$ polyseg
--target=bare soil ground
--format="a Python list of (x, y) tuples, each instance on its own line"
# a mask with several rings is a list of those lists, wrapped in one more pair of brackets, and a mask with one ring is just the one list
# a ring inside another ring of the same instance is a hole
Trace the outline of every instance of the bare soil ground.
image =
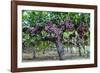
[[(53, 60), (59, 60), (59, 58), (58, 54), (56, 50), (46, 50), (44, 53), (43, 51), (37, 52), (36, 51), (35, 56), (34, 58), (34, 52), (33, 54), (32, 50), (29, 52), (23, 52), (22, 55), (23, 60), (22, 58), (23, 62), (34, 61), (46, 61), (50, 60), (48, 61)], [(77, 50), (72, 52), (67, 50), (65, 50), (64, 53), (64, 60), (68, 60), (79, 59), (87, 59), (90, 57), (88, 56), (79, 56), (79, 52)]]

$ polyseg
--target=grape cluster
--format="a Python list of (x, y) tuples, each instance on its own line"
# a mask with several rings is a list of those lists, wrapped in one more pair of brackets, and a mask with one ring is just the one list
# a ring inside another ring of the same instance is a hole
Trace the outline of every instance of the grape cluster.
[(47, 22), (45, 26), (45, 30), (46, 32), (55, 34), (55, 38), (57, 38), (57, 40), (60, 40), (60, 32), (59, 28), (55, 27), (52, 23), (53, 22)]
[(61, 30), (65, 30), (72, 31), (73, 29), (73, 27), (74, 25), (70, 19), (66, 20), (60, 23), (59, 28), (63, 29)]
[(77, 31), (78, 33), (80, 38), (83, 38), (86, 31), (87, 31), (87, 26), (83, 23), (85, 22), (81, 22), (79, 25), (78, 29), (77, 27)]
[(34, 35), (41, 32), (43, 28), (44, 27), (39, 26), (38, 24), (37, 26), (29, 28), (28, 30), (27, 28), (27, 32), (31, 34), (32, 35)]
[(45, 31), (46, 31), (50, 33), (52, 33), (54, 31), (51, 29), (53, 26), (52, 22), (48, 21), (45, 26)]
[(71, 20), (66, 20), (65, 23), (65, 28), (70, 31), (72, 31), (73, 27), (73, 24)]

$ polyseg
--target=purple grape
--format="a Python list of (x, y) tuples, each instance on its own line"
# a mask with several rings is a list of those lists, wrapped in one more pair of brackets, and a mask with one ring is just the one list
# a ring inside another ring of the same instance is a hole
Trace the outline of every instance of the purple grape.
[(36, 27), (32, 27), (27, 30), (27, 32), (31, 34), (32, 35), (34, 35), (42, 31), (43, 28), (42, 27), (37, 25)]
[(54, 27), (52, 23), (52, 21), (51, 23), (50, 21), (46, 23), (45, 27), (45, 31), (47, 31), (49, 33), (54, 33)]
[(73, 30), (74, 25), (70, 19), (68, 20), (62, 21), (58, 27), (62, 30), (66, 30), (71, 31)]
[(85, 25), (82, 21), (77, 29), (78, 35), (79, 33), (80, 38), (83, 38), (84, 37), (84, 33), (87, 32), (87, 26), (85, 26)]
[(45, 31), (49, 32), (47, 33), (51, 33), (55, 34), (55, 37), (58, 41), (60, 38), (60, 33), (59, 28), (58, 28), (54, 26), (53, 26), (52, 22), (48, 22), (45, 26)]
[(71, 20), (67, 20), (63, 23), (65, 24), (65, 28), (70, 31), (73, 30), (73, 26), (74, 26)]

